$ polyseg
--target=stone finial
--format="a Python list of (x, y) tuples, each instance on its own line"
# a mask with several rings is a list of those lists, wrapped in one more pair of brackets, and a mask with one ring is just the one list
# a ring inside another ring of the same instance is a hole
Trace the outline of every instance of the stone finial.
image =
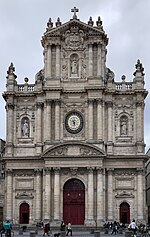
[(90, 16), (88, 23), (88, 25), (93, 26), (94, 22), (93, 20), (92, 22), (92, 17)]
[(51, 29), (53, 27), (53, 23), (51, 19), (50, 17), (47, 23), (47, 29)]
[(139, 59), (138, 58), (137, 63), (135, 66), (136, 70), (133, 74), (135, 76), (144, 76), (145, 74), (144, 73), (144, 69), (142, 65), (142, 62), (141, 64)]
[(29, 79), (26, 77), (25, 76), (24, 80), (26, 84), (28, 83)]
[(59, 17), (57, 18), (56, 27), (62, 26), (60, 25), (62, 24)]
[(125, 74), (124, 76), (123, 74), (121, 78), (123, 82), (124, 82), (126, 78)]
[(15, 80), (17, 77), (14, 73), (15, 72), (15, 68), (12, 62), (11, 63), (8, 69), (7, 74), (8, 74), (7, 78), (9, 78), (9, 76), (14, 76)]
[(73, 19), (77, 19), (77, 17), (76, 13), (79, 12), (79, 8), (78, 10), (75, 6), (72, 10), (71, 8), (71, 12), (73, 12), (74, 13), (73, 18)]
[(100, 28), (102, 27), (102, 22), (100, 16), (98, 16), (98, 20), (96, 22), (97, 27)]

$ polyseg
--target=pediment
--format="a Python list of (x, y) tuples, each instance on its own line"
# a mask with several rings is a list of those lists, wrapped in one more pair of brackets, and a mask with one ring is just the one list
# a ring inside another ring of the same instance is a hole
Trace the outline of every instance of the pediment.
[(88, 157), (104, 157), (105, 155), (103, 151), (102, 151), (98, 148), (91, 145), (87, 145), (79, 143), (74, 144), (76, 143), (70, 144), (72, 143), (65, 143), (67, 144), (63, 144), (55, 146), (51, 148), (46, 151), (45, 152), (42, 157), (46, 158), (47, 157)]
[[(75, 40), (84, 40), (90, 38), (90, 40), (92, 36), (94, 37), (98, 36), (97, 39), (98, 38), (97, 40), (102, 43), (103, 41), (107, 46), (108, 42), (108, 38), (103, 29), (103, 27), (91, 26), (77, 19), (71, 19), (71, 20), (57, 27), (47, 28), (47, 29), (42, 39), (42, 41), (43, 45), (45, 41), (53, 40), (53, 37), (57, 42), (56, 38), (60, 38), (60, 39), (65, 41), (67, 37), (67, 41), (69, 38), (69, 37)], [(50, 43), (54, 43), (53, 41)], [(94, 39), (96, 40), (96, 38)]]

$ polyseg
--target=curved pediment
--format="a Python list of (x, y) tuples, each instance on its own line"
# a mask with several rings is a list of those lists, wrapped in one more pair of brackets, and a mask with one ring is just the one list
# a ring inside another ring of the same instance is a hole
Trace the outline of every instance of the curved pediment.
[(104, 157), (105, 155), (103, 151), (98, 148), (94, 146), (80, 143), (63, 143), (63, 144), (52, 147), (46, 150), (42, 156), (43, 157), (94, 157)]

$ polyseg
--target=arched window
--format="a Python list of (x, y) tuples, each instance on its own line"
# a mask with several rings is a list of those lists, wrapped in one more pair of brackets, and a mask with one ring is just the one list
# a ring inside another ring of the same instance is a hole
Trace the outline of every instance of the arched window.
[(121, 115), (120, 122), (120, 135), (127, 135), (128, 133), (128, 117), (124, 115), (122, 117)]

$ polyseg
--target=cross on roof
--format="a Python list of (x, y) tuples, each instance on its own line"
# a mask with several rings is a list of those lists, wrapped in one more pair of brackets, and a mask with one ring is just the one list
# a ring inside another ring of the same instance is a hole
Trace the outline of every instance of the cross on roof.
[(71, 12), (74, 12), (73, 19), (77, 19), (77, 17), (76, 13), (79, 12), (79, 8), (78, 10), (75, 6), (72, 10), (71, 8)]

